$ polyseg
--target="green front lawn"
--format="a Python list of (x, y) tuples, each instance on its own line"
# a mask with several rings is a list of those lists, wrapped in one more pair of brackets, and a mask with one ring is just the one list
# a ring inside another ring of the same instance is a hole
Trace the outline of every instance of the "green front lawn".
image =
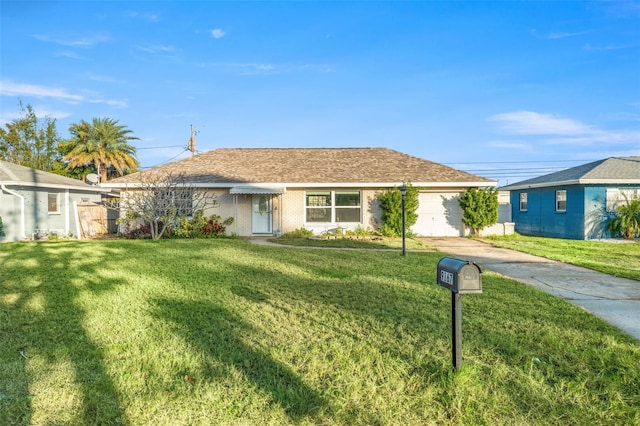
[[(356, 238), (289, 238), (281, 237), (279, 238), (272, 238), (268, 240), (277, 244), (304, 247), (341, 248), (375, 249), (402, 250), (402, 238), (396, 238), (386, 237), (364, 238), (360, 239)], [(416, 239), (406, 238), (405, 243), (406, 250), (427, 250), (434, 251), (435, 249)]]
[(585, 267), (615, 276), (630, 278), (640, 281), (640, 242), (632, 242), (621, 240), (611, 242), (576, 240), (525, 236), (515, 234), (510, 236), (498, 237), (492, 237), (485, 239), (490, 243), (497, 246), (516, 250)]
[(321, 250), (257, 246), (239, 239), (201, 240), (50, 242), (0, 245), (0, 425), (110, 425), (313, 424), (339, 425), (496, 424), (620, 425), (640, 424), (640, 343), (586, 312), (552, 296), (488, 272), (483, 274), (484, 294), (463, 296), (464, 367), (457, 374), (451, 371), (450, 292), (434, 284), (436, 264), (442, 253), (413, 252), (402, 258), (398, 252)]

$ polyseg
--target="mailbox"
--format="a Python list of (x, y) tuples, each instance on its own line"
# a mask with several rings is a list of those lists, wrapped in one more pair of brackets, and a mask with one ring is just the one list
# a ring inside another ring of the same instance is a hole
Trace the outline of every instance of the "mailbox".
[(482, 293), (481, 269), (478, 265), (472, 262), (448, 257), (444, 257), (438, 262), (437, 269), (437, 284), (449, 289), (454, 293), (466, 294), (471, 293)]

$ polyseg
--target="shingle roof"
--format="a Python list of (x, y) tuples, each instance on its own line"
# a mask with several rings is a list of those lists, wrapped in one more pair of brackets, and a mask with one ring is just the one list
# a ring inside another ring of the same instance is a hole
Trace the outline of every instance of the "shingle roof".
[(513, 190), (528, 187), (540, 187), (553, 186), (561, 184), (612, 184), (616, 183), (635, 184), (640, 184), (640, 156), (631, 156), (629, 157), (612, 157), (582, 165), (545, 175), (512, 184), (501, 188), (505, 190)]
[(89, 191), (105, 192), (99, 187), (89, 185), (79, 180), (74, 179), (27, 167), (0, 160), (0, 184), (11, 185), (15, 185), (52, 188), (74, 188)]
[(212, 150), (190, 158), (159, 166), (149, 170), (129, 175), (106, 182), (104, 186), (122, 186), (122, 184), (139, 182), (142, 178), (141, 174), (184, 173), (187, 181), (193, 184), (232, 184), (242, 183), (319, 184), (353, 183), (366, 184), (386, 183), (410, 181), (414, 184), (439, 183), (484, 184), (488, 186), (495, 185), (494, 181), (456, 169), (385, 148), (255, 148), (235, 149), (224, 148)]

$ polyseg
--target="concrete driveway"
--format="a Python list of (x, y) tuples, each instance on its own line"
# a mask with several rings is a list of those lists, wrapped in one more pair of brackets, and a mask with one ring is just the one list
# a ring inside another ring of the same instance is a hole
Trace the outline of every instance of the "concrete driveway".
[(466, 238), (441, 238), (433, 237), (420, 239), (442, 252), (457, 258), (476, 262), (481, 268), (495, 272), (532, 286), (566, 300), (571, 303), (581, 307), (640, 340), (640, 281), (615, 277), (588, 269), (503, 248), (497, 248), (483, 242)]

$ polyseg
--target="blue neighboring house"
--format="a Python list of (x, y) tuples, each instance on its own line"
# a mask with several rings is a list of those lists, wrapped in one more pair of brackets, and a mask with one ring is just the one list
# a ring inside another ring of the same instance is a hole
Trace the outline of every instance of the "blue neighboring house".
[(500, 189), (509, 192), (512, 212), (512, 220), (515, 224), (515, 231), (520, 234), (571, 239), (595, 239), (611, 237), (607, 230), (606, 224), (615, 214), (616, 208), (627, 199), (640, 198), (640, 156), (613, 157), (512, 184)]
[(81, 236), (81, 225), (78, 210), (78, 204), (85, 203), (100, 203), (103, 193), (108, 193), (107, 189), (89, 185), (81, 181), (26, 167), (0, 160), (0, 218), (2, 218), (5, 236), (0, 236), (0, 242), (16, 241), (32, 239), (36, 239), (42, 233), (55, 233), (62, 236), (70, 235)]

